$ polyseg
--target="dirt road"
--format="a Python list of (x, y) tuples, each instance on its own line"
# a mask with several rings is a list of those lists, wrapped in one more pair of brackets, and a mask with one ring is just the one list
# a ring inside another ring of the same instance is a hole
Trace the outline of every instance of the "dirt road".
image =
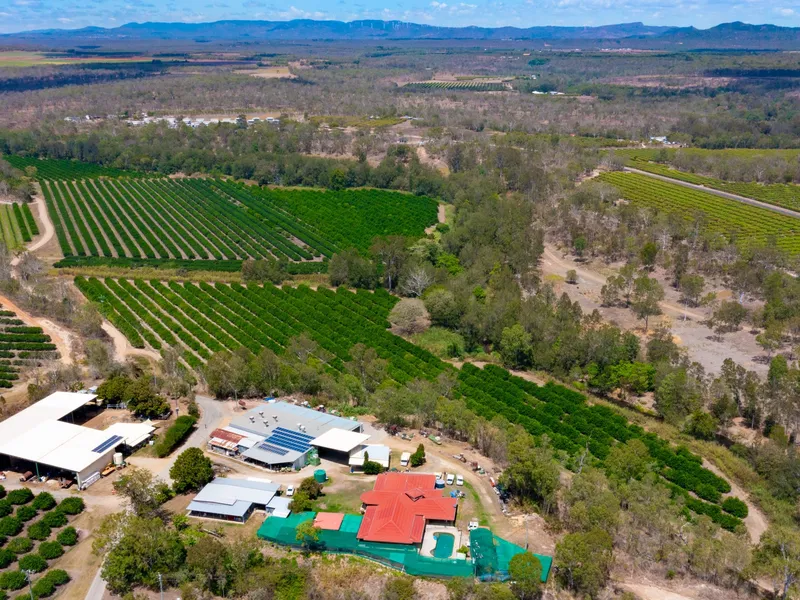
[[(27, 251), (31, 252), (35, 251), (44, 246), (52, 239), (55, 234), (55, 229), (52, 221), (50, 218), (41, 190), (37, 183), (38, 192), (33, 203), (36, 207), (39, 216), (39, 220), (43, 226), (44, 232), (39, 239), (28, 247)], [(19, 256), (12, 260), (12, 266), (16, 266), (19, 262)]]
[(737, 497), (746, 503), (748, 507), (748, 516), (743, 520), (753, 544), (758, 544), (763, 534), (767, 529), (769, 524), (766, 517), (761, 510), (757, 507), (749, 500), (747, 492), (735, 483), (731, 478), (727, 477), (714, 465), (704, 459), (703, 466), (719, 476), (727, 480), (731, 486), (731, 495)]
[[(552, 246), (545, 245), (542, 263), (548, 267), (550, 271), (559, 274), (571, 269), (576, 271), (580, 281), (581, 279), (590, 281), (600, 285), (605, 285), (607, 278), (598, 273), (583, 268), (574, 262), (560, 257)], [(669, 302), (662, 301), (659, 305), (664, 312), (669, 312), (682, 317), (685, 315), (693, 319), (700, 320), (704, 320), (706, 316), (682, 306)]]
[[(763, 360), (764, 352), (755, 341), (755, 336), (746, 329), (726, 334), (721, 341), (709, 328), (701, 323), (710, 315), (709, 309), (689, 309), (679, 303), (679, 292), (665, 284), (666, 299), (660, 304), (664, 315), (650, 319), (650, 332), (659, 324), (670, 329), (677, 344), (687, 349), (692, 359), (701, 364), (709, 372), (719, 372), (724, 360), (730, 358), (747, 369), (762, 374), (766, 373), (768, 363)], [(603, 307), (601, 299), (601, 289), (609, 275), (617, 273), (612, 267), (594, 266), (575, 262), (571, 257), (565, 256), (551, 244), (546, 244), (540, 265), (544, 281), (552, 281), (557, 294), (566, 293), (573, 302), (578, 302), (585, 314), (598, 310), (606, 322), (612, 322), (625, 329), (641, 333), (641, 324), (630, 310), (623, 307)], [(566, 272), (573, 268), (579, 277), (577, 285), (566, 284), (564, 280)], [(718, 290), (723, 296), (726, 290)], [(661, 273), (662, 281), (665, 275)]]
[(796, 211), (756, 200), (751, 198), (731, 193), (718, 190), (704, 186), (687, 182), (629, 167), (624, 167), (625, 171), (647, 176), (665, 182), (712, 194), (727, 199), (732, 200), (792, 217), (796, 218), (800, 218), (800, 214)]
[(160, 360), (160, 355), (156, 351), (135, 348), (130, 344), (125, 336), (109, 322), (104, 320), (102, 324), (102, 328), (111, 338), (113, 343), (115, 356), (116, 360), (123, 362), (129, 357), (134, 356), (140, 356), (155, 360)]

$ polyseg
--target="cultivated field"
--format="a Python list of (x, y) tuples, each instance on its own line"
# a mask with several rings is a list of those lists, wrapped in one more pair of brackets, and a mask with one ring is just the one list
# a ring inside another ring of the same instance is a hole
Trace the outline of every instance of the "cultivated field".
[(27, 67), (45, 65), (65, 65), (99, 63), (140, 62), (151, 62), (153, 58), (136, 56), (116, 57), (92, 56), (81, 57), (60, 53), (31, 52), (23, 51), (0, 52), (0, 67)]
[(31, 212), (30, 207), (26, 204), (14, 203), (8, 204), (2, 203), (0, 206), (0, 238), (9, 250), (14, 251), (23, 249), (25, 243), (30, 242), (34, 236), (39, 234), (38, 227)]
[(317, 342), (330, 369), (344, 371), (351, 347), (360, 342), (374, 349), (388, 363), (388, 375), (401, 384), (417, 379), (432, 380), (446, 372), (458, 378), (454, 396), (463, 399), (469, 410), (490, 420), (500, 415), (536, 436), (547, 435), (554, 447), (575, 456), (587, 448), (601, 462), (614, 444), (640, 438), (660, 465), (660, 472), (691, 510), (707, 515), (727, 529), (736, 529), (742, 522), (722, 509), (723, 494), (731, 492), (728, 482), (700, 466), (700, 460), (684, 449), (676, 451), (656, 436), (628, 424), (624, 418), (603, 407), (588, 405), (584, 396), (557, 385), (538, 386), (491, 365), (482, 369), (466, 364), (459, 372), (427, 351), (388, 331), (387, 315), (397, 299), (385, 292), (313, 290), (303, 287), (181, 283), (137, 280), (91, 279), (76, 278), (75, 284), (89, 299), (97, 303), (105, 316), (136, 346), (159, 348), (165, 344), (185, 346), (187, 363), (197, 368), (214, 352), (246, 347), (255, 353), (266, 347), (281, 353), (291, 338), (305, 332)]
[(56, 345), (51, 342), (51, 338), (43, 333), (42, 329), (38, 327), (29, 327), (12, 311), (4, 310), (0, 306), (0, 388), (11, 388), (19, 378), (20, 371), (25, 368), (39, 366), (43, 361), (57, 359), (58, 355)]
[(16, 168), (24, 171), (28, 167), (36, 167), (35, 177), (40, 180), (45, 179), (72, 180), (85, 178), (104, 177), (138, 177), (143, 175), (135, 171), (104, 167), (96, 164), (71, 160), (47, 159), (40, 159), (15, 155), (8, 155), (1, 157)]
[(800, 220), (764, 209), (725, 199), (712, 194), (657, 180), (641, 174), (616, 172), (601, 174), (600, 179), (617, 187), (625, 199), (639, 206), (647, 206), (680, 216), (689, 221), (698, 216), (702, 217), (702, 225), (707, 231), (719, 234), (744, 246), (764, 243), (770, 238), (774, 239), (778, 247), (792, 254), (800, 254)]
[(499, 82), (489, 82), (477, 80), (469, 80), (465, 81), (430, 81), (410, 82), (402, 86), (405, 89), (429, 89), (469, 91), (507, 91), (511, 90), (510, 84)]
[(629, 164), (631, 167), (659, 175), (694, 184), (755, 199), (770, 204), (800, 211), (800, 186), (793, 184), (761, 184), (754, 182), (747, 183), (741, 182), (731, 182), (677, 170), (662, 164), (636, 159), (632, 159)]
[(215, 180), (187, 179), (124, 179), (90, 178), (77, 180), (44, 180), (42, 188), (62, 251), (72, 265), (76, 258), (143, 259), (151, 261), (240, 261), (247, 258), (273, 257), (298, 263), (299, 272), (320, 272), (326, 268), (324, 261), (340, 250), (352, 247), (364, 252), (376, 236), (397, 235), (420, 237), (437, 218), (437, 203), (431, 199), (388, 191), (370, 190), (323, 191), (302, 189), (272, 190)]

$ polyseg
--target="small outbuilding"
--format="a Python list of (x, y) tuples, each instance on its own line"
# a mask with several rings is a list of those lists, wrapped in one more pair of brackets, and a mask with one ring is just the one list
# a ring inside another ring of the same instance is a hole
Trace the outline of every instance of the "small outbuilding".
[(349, 464), (352, 469), (362, 469), (367, 455), (370, 462), (375, 462), (381, 465), (384, 469), (388, 469), (390, 466), (391, 449), (387, 446), (383, 445), (364, 445), (350, 455)]

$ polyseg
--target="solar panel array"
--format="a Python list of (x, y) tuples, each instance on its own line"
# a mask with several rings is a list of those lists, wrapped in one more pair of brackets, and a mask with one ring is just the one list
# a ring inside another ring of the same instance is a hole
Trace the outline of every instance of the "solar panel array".
[(266, 441), (279, 446), (302, 453), (306, 452), (310, 447), (310, 442), (316, 437), (297, 431), (291, 430), (281, 427), (277, 427), (272, 434)]
[(101, 444), (94, 448), (92, 451), (99, 454), (103, 453), (113, 446), (115, 446), (123, 439), (122, 436), (117, 435), (113, 435), (108, 439)]
[(264, 442), (263, 442), (258, 445), (259, 449), (276, 454), (276, 455), (283, 456), (287, 454), (289, 451), (274, 445)]

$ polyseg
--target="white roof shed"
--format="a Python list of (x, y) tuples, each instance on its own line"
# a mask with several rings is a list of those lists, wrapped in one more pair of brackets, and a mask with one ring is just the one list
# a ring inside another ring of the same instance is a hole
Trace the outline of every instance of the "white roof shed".
[(389, 468), (391, 451), (389, 447), (384, 445), (366, 445), (350, 455), (349, 466), (355, 466), (362, 467), (365, 461), (365, 455), (368, 454), (370, 462), (375, 462), (387, 469)]
[(367, 434), (336, 428), (332, 428), (310, 442), (311, 446), (345, 453), (349, 453), (363, 444), (370, 436)]

